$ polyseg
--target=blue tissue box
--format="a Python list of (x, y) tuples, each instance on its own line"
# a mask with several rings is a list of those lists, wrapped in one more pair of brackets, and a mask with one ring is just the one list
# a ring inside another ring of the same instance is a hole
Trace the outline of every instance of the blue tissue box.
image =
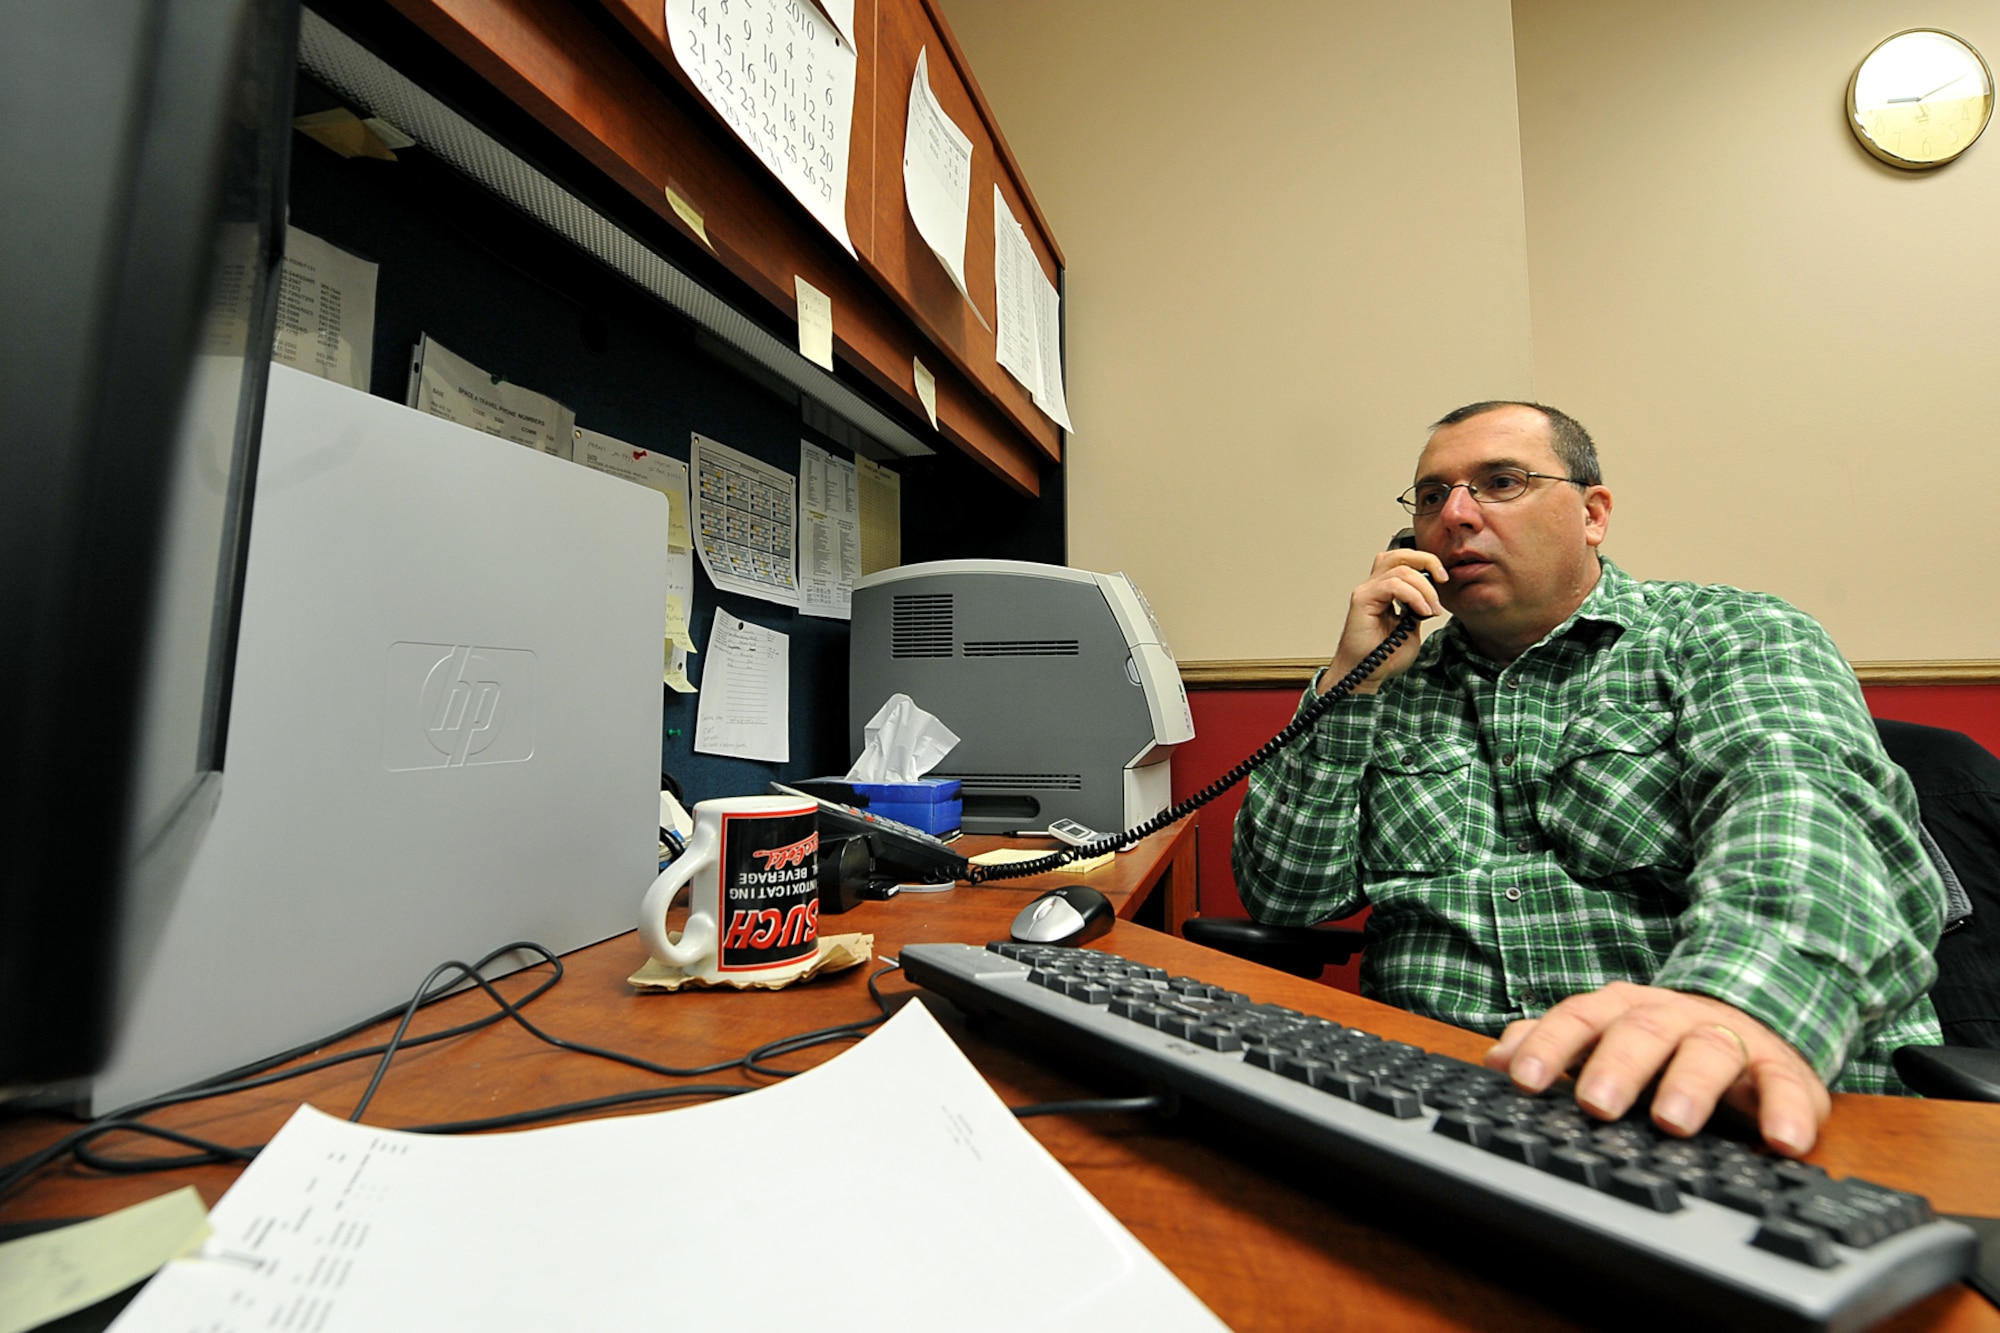
[(940, 836), (959, 830), (962, 823), (961, 781), (957, 779), (922, 779), (906, 783), (845, 782), (838, 779), (820, 779), (821, 783), (838, 782), (866, 800), (853, 803), (874, 815), (909, 825), (929, 834)]

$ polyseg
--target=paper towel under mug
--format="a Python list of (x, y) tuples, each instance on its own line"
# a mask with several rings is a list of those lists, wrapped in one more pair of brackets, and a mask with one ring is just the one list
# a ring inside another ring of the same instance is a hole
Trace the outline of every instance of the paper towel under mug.
[[(701, 801), (693, 809), (694, 829), (686, 850), (659, 875), (643, 898), (638, 925), (640, 936), (653, 957), (697, 977), (777, 980), (804, 970), (816, 959), (819, 904), (818, 805), (809, 798), (765, 794)], [(678, 939), (669, 938), (666, 926), (667, 909), (683, 884), (692, 884), (689, 916)]]

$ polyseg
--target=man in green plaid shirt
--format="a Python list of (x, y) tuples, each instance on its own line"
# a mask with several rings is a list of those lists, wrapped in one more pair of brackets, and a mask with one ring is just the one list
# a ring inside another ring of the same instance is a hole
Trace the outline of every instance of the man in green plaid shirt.
[(1809, 1150), (1830, 1108), (1828, 1089), (1902, 1093), (1887, 1057), (1897, 1045), (1941, 1040), (1928, 993), (1945, 898), (1918, 837), (1914, 790), (1882, 749), (1851, 671), (1816, 622), (1777, 598), (1719, 586), (1638, 582), (1598, 555), (1613, 506), (1588, 435), (1568, 416), (1533, 403), (1476, 403), (1437, 424), (1402, 503), (1413, 513), (1416, 549), (1384, 552), (1352, 597), (1337, 655), (1313, 684), (1322, 693), (1389, 635), (1401, 608), (1455, 619), (1420, 647), (1413, 640), (1251, 781), (1235, 832), (1234, 874), (1255, 918), (1303, 925), (1371, 908), (1362, 981), (1367, 995), (1500, 1038), (1487, 1061), (1536, 1091), (1582, 1060), (1576, 1097), (1594, 1115), (1618, 1117), (1660, 1076), (1651, 1116), (1673, 1133), (1698, 1130), (1722, 1097), (1757, 1117), (1767, 1143), (1794, 1156)]

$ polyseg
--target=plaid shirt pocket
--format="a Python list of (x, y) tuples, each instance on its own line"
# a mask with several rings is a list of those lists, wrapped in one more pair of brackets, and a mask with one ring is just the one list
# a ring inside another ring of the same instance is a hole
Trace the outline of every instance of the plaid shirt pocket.
[(1476, 746), (1469, 735), (1385, 739), (1368, 771), (1360, 856), (1364, 871), (1389, 874), (1437, 874), (1462, 867), (1471, 855), (1470, 822)]
[(1603, 707), (1575, 718), (1566, 729), (1557, 748), (1552, 775), (1539, 806), (1543, 830), (1562, 863), (1577, 878), (1586, 880), (1616, 875), (1644, 867), (1691, 869), (1691, 843), (1675, 790), (1683, 766), (1674, 741), (1676, 714), (1665, 710)]

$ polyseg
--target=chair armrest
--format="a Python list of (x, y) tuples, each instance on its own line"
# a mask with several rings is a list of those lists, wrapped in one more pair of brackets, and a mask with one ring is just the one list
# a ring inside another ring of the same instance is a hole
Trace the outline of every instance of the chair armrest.
[(1190, 941), (1300, 977), (1317, 978), (1326, 966), (1345, 962), (1363, 946), (1363, 931), (1349, 928), (1273, 926), (1241, 918), (1193, 917), (1184, 922), (1183, 934)]
[(2000, 1103), (2000, 1050), (1970, 1047), (1907, 1045), (1895, 1050), (1892, 1058), (1897, 1073), (1908, 1087), (1926, 1097)]

